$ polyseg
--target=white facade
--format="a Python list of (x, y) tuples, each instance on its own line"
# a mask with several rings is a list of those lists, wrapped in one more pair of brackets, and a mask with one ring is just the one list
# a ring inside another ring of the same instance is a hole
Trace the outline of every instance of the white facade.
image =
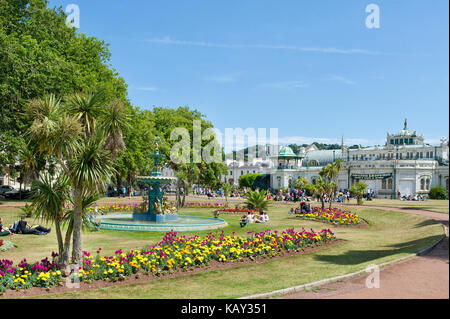
[[(415, 131), (408, 130), (405, 120), (405, 127), (396, 134), (387, 134), (385, 146), (378, 146), (355, 149), (349, 149), (342, 143), (341, 150), (317, 150), (313, 145), (306, 148), (302, 148), (297, 156), (289, 147), (282, 148), (278, 155), (271, 158), (271, 163), (266, 165), (267, 169), (261, 171), (270, 174), (270, 187), (275, 190), (289, 186), (300, 177), (305, 177), (308, 181), (313, 183), (317, 180), (321, 168), (339, 158), (343, 160), (343, 168), (338, 175), (338, 184), (341, 190), (345, 190), (358, 181), (362, 181), (368, 185), (367, 187), (374, 190), (377, 197), (388, 198), (394, 198), (399, 194), (404, 195), (427, 194), (432, 186), (442, 185), (448, 192), (449, 188), (449, 147), (446, 139), (442, 137), (440, 145), (431, 145), (424, 143), (424, 135), (418, 136)], [(236, 170), (247, 174), (247, 170), (243, 164), (235, 168), (229, 166), (230, 172)]]

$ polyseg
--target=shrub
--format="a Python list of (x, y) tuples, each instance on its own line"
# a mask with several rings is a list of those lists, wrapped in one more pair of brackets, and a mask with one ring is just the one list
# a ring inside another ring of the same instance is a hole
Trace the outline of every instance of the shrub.
[(432, 186), (429, 194), (430, 198), (431, 199), (448, 199), (449, 197), (444, 187), (440, 186), (433, 186), (433, 188)]

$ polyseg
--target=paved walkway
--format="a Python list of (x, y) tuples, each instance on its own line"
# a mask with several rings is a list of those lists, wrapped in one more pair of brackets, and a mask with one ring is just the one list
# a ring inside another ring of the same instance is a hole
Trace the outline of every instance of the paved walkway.
[(431, 218), (444, 224), (446, 228), (446, 238), (431, 251), (427, 254), (422, 256), (418, 256), (403, 262), (381, 269), (380, 274), (380, 288), (366, 288), (366, 281), (369, 274), (364, 274), (359, 277), (345, 281), (325, 285), (316, 290), (305, 292), (300, 292), (283, 296), (286, 299), (314, 299), (318, 298), (347, 299), (400, 299), (405, 298), (436, 299), (440, 298), (449, 299), (449, 242), (448, 231), (449, 215), (427, 211), (414, 210), (384, 207), (374, 207), (386, 210), (403, 212), (425, 216)]

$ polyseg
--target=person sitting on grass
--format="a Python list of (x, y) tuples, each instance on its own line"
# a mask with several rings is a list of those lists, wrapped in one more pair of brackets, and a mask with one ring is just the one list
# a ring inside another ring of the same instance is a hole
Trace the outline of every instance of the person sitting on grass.
[(0, 218), (0, 236), (6, 236), (11, 235), (13, 234), (9, 228), (8, 227), (4, 227), (3, 224), (3, 220), (4, 219)]
[(247, 224), (247, 215), (243, 214), (245, 215), (241, 216), (240, 222), (240, 226), (243, 227)]
[(269, 217), (267, 213), (265, 212), (263, 212), (262, 219), (263, 217), (263, 221), (264, 223), (269, 222)]
[(25, 221), (25, 217), (21, 217), (21, 219), (18, 223), (17, 229), (17, 233), (26, 234), (45, 235), (51, 232), (51, 228), (46, 228), (40, 225), (31, 227), (32, 226), (27, 225), (27, 222)]

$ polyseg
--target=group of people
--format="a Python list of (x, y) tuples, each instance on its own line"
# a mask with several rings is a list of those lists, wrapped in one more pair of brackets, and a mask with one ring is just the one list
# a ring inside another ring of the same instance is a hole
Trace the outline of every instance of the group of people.
[(305, 201), (301, 201), (299, 207), (293, 208), (290, 209), (289, 214), (305, 214), (313, 212), (311, 210), (311, 208), (309, 204), (308, 205)]
[(414, 196), (410, 195), (403, 195), (401, 198), (402, 201), (424, 201), (428, 198), (426, 196), (420, 195), (415, 194)]
[(32, 226), (28, 225), (27, 220), (26, 222), (25, 217), (22, 217), (20, 221), (15, 221), (13, 225), (11, 227), (7, 227), (3, 225), (3, 220), (4, 219), (0, 218), (0, 236), (6, 236), (16, 234), (28, 234), (41, 235), (45, 235), (51, 232), (51, 228), (46, 228), (40, 225)]
[(283, 191), (280, 189), (277, 194), (273, 194), (269, 192), (268, 197), (266, 197), (270, 200), (279, 201), (295, 201), (293, 202), (309, 200), (306, 196), (306, 191), (301, 189), (295, 189), (291, 187), (286, 190), (283, 195)]
[(269, 216), (264, 212), (260, 212), (260, 215), (256, 215), (252, 212), (248, 212), (248, 213), (243, 215), (241, 218), (241, 225), (244, 225), (248, 223), (265, 223), (269, 221)]

